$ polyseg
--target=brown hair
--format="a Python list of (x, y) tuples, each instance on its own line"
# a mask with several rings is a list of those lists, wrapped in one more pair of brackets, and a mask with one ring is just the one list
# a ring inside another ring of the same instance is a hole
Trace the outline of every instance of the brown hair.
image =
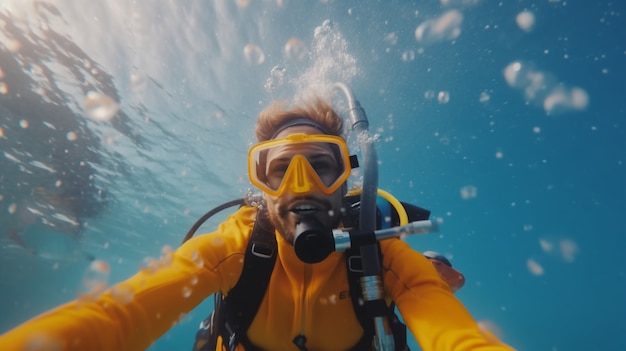
[(343, 136), (343, 119), (335, 112), (330, 104), (318, 97), (310, 101), (299, 106), (297, 106), (287, 109), (287, 103), (283, 101), (275, 101), (268, 107), (259, 114), (255, 132), (258, 142), (270, 140), (279, 128), (292, 120), (300, 118), (309, 119), (323, 127), (330, 135)]

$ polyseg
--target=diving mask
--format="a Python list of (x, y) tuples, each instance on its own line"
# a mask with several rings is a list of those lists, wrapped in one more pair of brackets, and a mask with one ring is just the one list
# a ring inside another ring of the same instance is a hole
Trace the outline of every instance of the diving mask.
[(349, 178), (351, 169), (347, 145), (341, 137), (331, 135), (295, 133), (283, 138), (270, 140), (256, 144), (250, 148), (248, 155), (248, 173), (251, 183), (270, 196), (278, 196), (287, 191), (300, 195), (310, 194), (316, 190), (328, 195), (332, 194)]

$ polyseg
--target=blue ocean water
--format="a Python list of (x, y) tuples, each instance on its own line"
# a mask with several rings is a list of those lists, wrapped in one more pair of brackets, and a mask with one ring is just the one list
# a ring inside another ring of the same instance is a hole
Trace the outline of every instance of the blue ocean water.
[[(441, 223), (438, 233), (405, 238), (417, 251), (434, 250), (445, 254), (468, 280), (457, 294), (473, 315), (517, 350), (626, 350), (626, 169), (625, 103), (626, 91), (626, 5), (620, 1), (515, 1), (461, 0), (387, 1), (327, 0), (105, 1), (101, 2), (1, 0), (0, 5), (0, 169), (0, 333), (81, 293), (92, 259), (109, 264), (109, 286), (130, 276), (150, 260), (178, 246), (190, 226), (208, 209), (249, 192), (245, 164), (257, 113), (273, 99), (297, 100), (314, 90), (327, 95), (329, 83), (347, 82), (368, 114), (371, 132), (378, 138), (379, 186), (405, 201), (428, 208)], [(154, 343), (150, 350), (189, 350), (198, 324), (211, 310), (210, 298)], [(210, 231), (226, 213), (209, 221), (200, 231)]]

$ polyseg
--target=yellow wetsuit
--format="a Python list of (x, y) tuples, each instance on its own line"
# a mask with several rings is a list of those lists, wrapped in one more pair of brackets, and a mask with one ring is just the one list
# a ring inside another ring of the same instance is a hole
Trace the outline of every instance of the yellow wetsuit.
[[(235, 285), (240, 276), (247, 243), (257, 212), (255, 208), (244, 207), (224, 221), (214, 233), (198, 236), (188, 241), (172, 254), (171, 261), (162, 263), (158, 269), (144, 269), (129, 279), (119, 284), (92, 302), (71, 302), (32, 319), (0, 336), (0, 350), (27, 350), (35, 344), (48, 343), (56, 350), (144, 350), (169, 329), (184, 315), (210, 295), (220, 290), (227, 292)], [(298, 350), (292, 341), (299, 333), (306, 336), (308, 350), (347, 350), (360, 339), (362, 331), (349, 297), (346, 268), (342, 253), (334, 253), (318, 264), (306, 264), (298, 259), (292, 247), (277, 234), (278, 255), (267, 293), (248, 332), (250, 341), (264, 350)], [(401, 240), (391, 239), (382, 242), (385, 293), (394, 300), (407, 326), (424, 350), (512, 350), (508, 346), (485, 339), (474, 320), (438, 275), (432, 264), (423, 256)], [(118, 296), (120, 291), (128, 292), (123, 299)], [(132, 300), (128, 294), (132, 290)]]

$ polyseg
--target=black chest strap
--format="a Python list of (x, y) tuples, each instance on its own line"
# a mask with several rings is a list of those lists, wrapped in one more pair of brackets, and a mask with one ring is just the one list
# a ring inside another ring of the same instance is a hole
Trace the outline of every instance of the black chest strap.
[(214, 310), (210, 317), (203, 321), (196, 337), (196, 341), (193, 351), (212, 351), (216, 349), (218, 337), (222, 336), (222, 344), (230, 350), (234, 350), (238, 344), (242, 344), (247, 351), (258, 350), (249, 340), (247, 336), (247, 331), (255, 317), (265, 295), (275, 263), (277, 256), (277, 245), (274, 230), (265, 211), (259, 210), (248, 242), (242, 270), (239, 280), (226, 296), (219, 292), (215, 294), (215, 303)]
[[(387, 318), (394, 337), (395, 351), (403, 351), (408, 350), (406, 335), (406, 325), (401, 322), (395, 313), (395, 304), (387, 305), (384, 301), (376, 303), (367, 303), (363, 298), (360, 280), (363, 275), (363, 268), (359, 248), (346, 250), (345, 254), (349, 286), (350, 295), (354, 311), (357, 318), (364, 331), (363, 335), (357, 344), (351, 348), (351, 351), (373, 350), (373, 339), (375, 335), (374, 315), (385, 315)], [(378, 244), (379, 256), (382, 260), (382, 253)]]

